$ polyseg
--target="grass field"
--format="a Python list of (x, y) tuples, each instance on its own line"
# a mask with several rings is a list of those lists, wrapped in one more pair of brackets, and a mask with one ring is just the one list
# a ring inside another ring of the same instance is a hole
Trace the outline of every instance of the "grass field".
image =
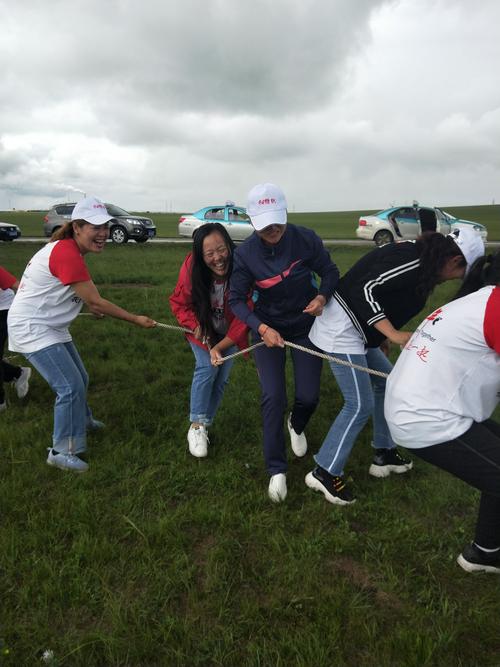
[[(334, 238), (343, 239), (355, 238), (355, 231), (360, 215), (370, 213), (370, 211), (362, 211), (329, 212), (317, 213), (289, 213), (290, 222), (312, 228), (324, 239)], [(456, 216), (464, 219), (476, 221), (485, 225), (488, 230), (488, 237), (490, 241), (500, 241), (500, 205), (491, 205), (487, 206), (447, 207), (447, 211)], [(42, 227), (44, 212), (7, 211), (9, 212), (0, 212), (0, 221), (15, 223), (20, 226), (23, 236), (43, 236)], [(177, 227), (179, 218), (179, 213), (148, 213), (144, 213), (153, 219), (157, 227), (157, 235), (161, 237), (178, 237)]]
[[(78, 666), (405, 667), (491, 667), (500, 664), (500, 602), (498, 577), (466, 575), (454, 560), (473, 532), (478, 493), (420, 461), (408, 475), (378, 480), (369, 477), (371, 426), (362, 433), (348, 465), (359, 502), (347, 508), (332, 506), (305, 487), (303, 480), (341, 402), (330, 369), (324, 366), (321, 403), (307, 430), (311, 453), (298, 461), (290, 452), (287, 502), (275, 507), (267, 498), (267, 478), (262, 460), (258, 381), (253, 360), (238, 359), (212, 432), (209, 458), (197, 461), (187, 453), (186, 436), (192, 354), (181, 334), (158, 329), (145, 331), (118, 321), (78, 317), (71, 330), (90, 374), (89, 402), (97, 418), (106, 422), (105, 430), (89, 437), (90, 472), (79, 477), (44, 464), (51, 433), (53, 394), (35, 373), (27, 399), (19, 401), (8, 387), (9, 409), (0, 416), (1, 580), (0, 663), (17, 667), (41, 664), (44, 651), (54, 651), (50, 665)], [(166, 299), (174, 285), (186, 247), (129, 244), (125, 247), (107, 246), (102, 256), (87, 256), (89, 268), (102, 294), (127, 308), (173, 324)], [(0, 263), (19, 275), (37, 246), (20, 242), (0, 245)], [(358, 248), (332, 247), (333, 258), (343, 273), (365, 250)], [(455, 286), (448, 284), (436, 292), (426, 311), (447, 300)]]

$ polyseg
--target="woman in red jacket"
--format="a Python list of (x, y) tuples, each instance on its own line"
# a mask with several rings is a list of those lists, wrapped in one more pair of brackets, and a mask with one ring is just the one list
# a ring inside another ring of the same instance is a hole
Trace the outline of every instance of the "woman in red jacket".
[(181, 267), (176, 287), (169, 300), (172, 311), (181, 326), (194, 332), (186, 335), (195, 356), (195, 365), (191, 387), (190, 408), (190, 426), (187, 436), (190, 453), (196, 457), (207, 457), (208, 439), (207, 427), (211, 425), (223, 395), (233, 361), (220, 362), (225, 353), (233, 353), (235, 344), (242, 349), (247, 346), (247, 326), (234, 317), (228, 305), (228, 283), (231, 273), (234, 244), (223, 226), (219, 223), (207, 223), (197, 229), (194, 236), (192, 252), (186, 257)]

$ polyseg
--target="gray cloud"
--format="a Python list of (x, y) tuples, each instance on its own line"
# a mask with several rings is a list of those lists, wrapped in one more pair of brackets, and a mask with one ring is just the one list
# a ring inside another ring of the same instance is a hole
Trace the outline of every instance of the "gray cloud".
[(417, 190), (438, 201), (460, 202), (495, 196), (499, 182), (500, 98), (496, 74), (500, 48), (496, 35), (500, 10), (493, 0), (472, 4), (466, 0), (274, 0), (190, 0), (165, 2), (150, 0), (142, 6), (131, 0), (75, 0), (71, 3), (55, 0), (44, 6), (25, 0), (14, 3), (0, 0), (3, 39), (0, 43), (0, 208), (14, 197), (18, 206), (42, 206), (66, 195), (64, 183), (135, 209), (173, 206), (185, 210), (222, 197), (243, 201), (247, 189), (258, 180), (276, 180), (288, 189), (297, 209), (375, 207)]

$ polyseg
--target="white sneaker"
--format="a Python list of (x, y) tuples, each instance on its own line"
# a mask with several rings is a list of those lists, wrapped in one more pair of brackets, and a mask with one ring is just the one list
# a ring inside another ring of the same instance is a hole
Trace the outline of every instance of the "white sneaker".
[(16, 390), (17, 395), (19, 398), (23, 398), (27, 395), (29, 388), (29, 380), (33, 370), (29, 367), (22, 367), (20, 377), (14, 381), (14, 385)]
[(76, 455), (65, 453), (54, 453), (53, 449), (49, 448), (49, 452), (47, 460), (47, 464), (64, 470), (69, 470), (80, 473), (86, 472), (90, 466)]
[(206, 457), (208, 452), (208, 443), (209, 441), (207, 431), (203, 424), (196, 427), (191, 426), (188, 432), (187, 437), (190, 453), (194, 456), (198, 458)]
[(269, 483), (268, 494), (272, 502), (277, 503), (284, 501), (287, 495), (286, 476), (283, 472), (272, 476)]
[(7, 404), (5, 400), (4, 402), (0, 403), (0, 412), (2, 412), (6, 410), (7, 408)]
[(297, 457), (303, 457), (307, 452), (307, 440), (304, 432), (297, 434), (294, 430), (291, 424), (291, 413), (288, 417), (287, 422), (288, 429), (290, 436), (292, 450)]

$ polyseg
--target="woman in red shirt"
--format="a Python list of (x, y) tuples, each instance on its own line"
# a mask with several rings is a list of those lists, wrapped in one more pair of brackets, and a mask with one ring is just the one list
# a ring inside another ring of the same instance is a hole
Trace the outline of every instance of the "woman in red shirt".
[(190, 426), (187, 436), (190, 453), (197, 458), (207, 456), (209, 438), (207, 430), (214, 418), (227, 384), (233, 361), (221, 362), (223, 356), (235, 351), (235, 344), (242, 349), (247, 346), (247, 327), (234, 316), (228, 305), (228, 282), (232, 271), (234, 243), (221, 223), (207, 223), (198, 228), (194, 234), (192, 250), (185, 259), (180, 270), (177, 284), (169, 300), (172, 311), (181, 326), (194, 332), (186, 335), (195, 357), (195, 365), (191, 387), (190, 406)]

